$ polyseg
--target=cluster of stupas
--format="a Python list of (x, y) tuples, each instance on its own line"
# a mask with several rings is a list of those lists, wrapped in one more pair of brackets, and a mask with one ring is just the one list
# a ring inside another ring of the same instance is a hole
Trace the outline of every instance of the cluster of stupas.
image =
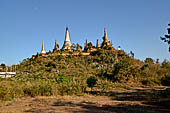
[[(76, 50), (74, 50), (73, 45), (71, 43), (69, 35), (68, 26), (66, 29), (65, 40), (63, 46), (61, 50), (65, 52), (62, 53), (66, 54), (64, 53), (69, 53), (73, 52), (77, 54), (76, 55), (80, 53), (83, 55), (88, 55), (92, 52), (96, 51), (101, 48), (105, 49), (114, 50), (113, 46), (112, 48), (112, 43), (108, 40), (106, 28), (104, 29), (104, 33), (103, 42), (102, 42), (100, 47), (99, 41), (97, 38), (97, 42), (96, 46), (92, 46), (94, 45), (90, 42), (88, 44), (87, 39), (84, 46), (84, 50), (82, 52), (82, 48), (78, 43), (76, 46)], [(53, 51), (53, 53), (59, 53), (59, 49), (56, 39), (55, 41), (55, 45)], [(44, 41), (42, 41), (42, 46), (41, 55), (46, 55), (47, 53), (45, 52)]]

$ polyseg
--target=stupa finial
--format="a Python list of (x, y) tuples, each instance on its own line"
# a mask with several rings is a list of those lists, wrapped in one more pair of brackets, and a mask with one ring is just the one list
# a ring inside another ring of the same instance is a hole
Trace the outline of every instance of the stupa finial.
[(44, 43), (44, 40), (42, 40), (42, 48), (41, 53), (43, 54), (47, 53), (45, 51)]

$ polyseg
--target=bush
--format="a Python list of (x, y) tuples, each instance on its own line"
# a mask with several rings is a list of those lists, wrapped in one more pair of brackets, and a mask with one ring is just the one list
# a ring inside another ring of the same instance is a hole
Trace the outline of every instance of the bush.
[(124, 82), (129, 80), (137, 75), (139, 70), (138, 69), (131, 60), (131, 59), (126, 58), (124, 59), (123, 59), (119, 62), (114, 65), (114, 69), (112, 73), (113, 73), (112, 81)]
[(65, 82), (69, 83), (70, 81), (68, 77), (67, 77), (63, 74), (61, 75), (60, 76), (56, 78), (57, 83), (61, 83)]
[(57, 91), (59, 95), (71, 95), (76, 94), (74, 95), (79, 95), (85, 92), (86, 88), (87, 87), (83, 84), (76, 82), (69, 82), (71, 83), (66, 83), (58, 84), (57, 87)]
[(161, 65), (161, 67), (166, 69), (170, 69), (170, 61), (164, 60)]
[(145, 63), (154, 64), (154, 60), (151, 58), (146, 58), (145, 61)]
[(166, 86), (170, 86), (170, 76), (166, 75), (163, 77), (162, 76), (161, 83), (162, 85)]
[(155, 78), (144, 78), (142, 81), (141, 79), (141, 83), (144, 85), (151, 86), (160, 85), (161, 83), (161, 81), (159, 79)]
[[(166, 88), (165, 90), (159, 90), (152, 93), (152, 96), (158, 98), (169, 98), (170, 96), (170, 88)], [(168, 102), (167, 101), (167, 103), (168, 103)]]
[(97, 78), (93, 76), (92, 76), (88, 78), (87, 78), (86, 82), (89, 88), (90, 86), (91, 89), (92, 91), (92, 88), (96, 85), (97, 81)]
[(0, 100), (9, 100), (13, 98), (10, 96), (10, 91), (7, 87), (1, 86), (0, 87)]
[(24, 94), (28, 96), (34, 97), (35, 96), (51, 96), (53, 93), (52, 88), (52, 84), (48, 83), (50, 82), (42, 81), (38, 81), (33, 83), (30, 85), (26, 85), (28, 86), (23, 87)]
[(19, 97), (24, 95), (21, 85), (22, 84), (19, 84), (13, 81), (7, 81), (3, 80), (5, 81), (1, 81), (0, 86), (0, 100), (4, 100), (4, 101), (13, 99), (15, 97)]

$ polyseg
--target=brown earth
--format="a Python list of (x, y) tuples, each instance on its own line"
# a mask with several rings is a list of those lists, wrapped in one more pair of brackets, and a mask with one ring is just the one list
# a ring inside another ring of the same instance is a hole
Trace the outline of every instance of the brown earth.
[[(158, 92), (166, 89), (164, 88), (166, 87), (158, 87), (156, 88), (142, 88), (120, 89), (116, 89), (111, 92), (91, 92), (93, 94), (86, 94), (83, 96), (67, 96), (45, 97), (24, 97), (15, 99), (11, 101), (5, 102), (1, 102), (0, 105), (0, 113), (170, 113), (170, 98), (159, 97), (153, 96), (153, 92)], [(100, 93), (100, 95), (106, 95), (104, 96), (96, 96)]]

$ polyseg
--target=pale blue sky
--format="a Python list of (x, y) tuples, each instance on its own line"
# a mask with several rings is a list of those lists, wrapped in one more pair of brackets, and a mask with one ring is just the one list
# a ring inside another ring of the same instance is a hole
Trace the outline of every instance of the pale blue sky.
[(0, 0), (0, 64), (3, 63), (9, 65), (18, 63), (24, 59), (30, 57), (38, 52), (40, 53), (42, 40), (45, 42), (45, 47), (46, 51), (52, 50), (54, 46), (55, 39), (59, 43), (60, 49), (63, 44), (65, 35), (65, 29), (68, 25), (70, 33), (70, 36), (72, 43), (78, 43), (84, 47), (85, 40), (92, 41), (95, 46), (97, 38), (101, 44), (104, 28), (107, 28), (108, 36), (109, 40), (111, 40), (115, 49), (119, 46), (128, 53), (132, 50), (135, 54), (135, 58), (143, 60), (147, 57), (150, 57), (155, 59), (158, 58), (162, 61), (164, 59), (170, 59), (170, 54), (168, 51), (168, 45), (162, 42), (159, 37), (167, 33), (167, 24), (170, 23), (170, 0)]

